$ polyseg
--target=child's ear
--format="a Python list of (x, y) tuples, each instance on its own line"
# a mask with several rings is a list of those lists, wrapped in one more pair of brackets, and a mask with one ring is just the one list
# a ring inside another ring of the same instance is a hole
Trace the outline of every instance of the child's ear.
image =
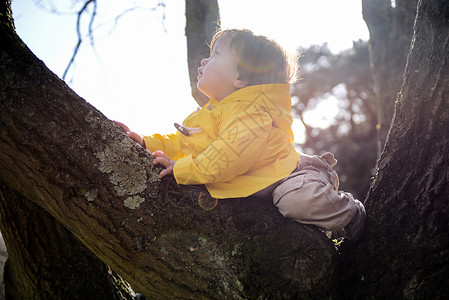
[(249, 84), (247, 83), (249, 82), (241, 80), (237, 78), (237, 79), (234, 80), (234, 87), (238, 89), (240, 89), (245, 87)]

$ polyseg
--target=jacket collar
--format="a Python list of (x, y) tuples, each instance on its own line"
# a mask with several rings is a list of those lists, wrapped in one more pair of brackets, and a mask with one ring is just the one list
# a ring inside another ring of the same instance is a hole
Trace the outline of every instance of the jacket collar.
[(283, 130), (289, 138), (291, 143), (293, 140), (293, 134), (291, 130), (292, 119), (291, 112), (290, 84), (263, 84), (261, 85), (256, 85), (243, 88), (236, 91), (229, 95), (221, 101), (218, 101), (212, 98), (209, 101), (204, 107), (211, 109), (218, 107), (227, 103), (238, 102), (248, 102), (260, 105), (269, 113), (273, 120), (275, 126)]

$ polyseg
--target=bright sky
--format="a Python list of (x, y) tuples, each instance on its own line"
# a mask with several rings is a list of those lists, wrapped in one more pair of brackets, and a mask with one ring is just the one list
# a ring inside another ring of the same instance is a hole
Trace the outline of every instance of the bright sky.
[[(185, 5), (183, 0), (167, 0), (165, 9), (132, 11), (121, 18), (114, 28), (114, 18), (133, 3), (145, 7), (155, 7), (158, 1), (146, 1), (98, 0), (98, 12), (96, 24), (95, 48), (91, 47), (86, 37), (73, 66), (66, 79), (67, 83), (81, 96), (111, 119), (122, 121), (135, 131), (144, 134), (175, 132), (174, 121), (179, 123), (198, 106), (191, 96), (188, 78), (185, 30)], [(219, 0), (222, 28), (247, 28), (276, 40), (292, 53), (299, 48), (326, 42), (334, 53), (352, 47), (352, 41), (360, 39), (368, 40), (369, 35), (362, 17), (361, 0)], [(70, 14), (56, 15), (37, 8), (35, 2), (48, 3), (43, 0), (13, 0), (13, 11), (17, 32), (32, 51), (54, 72), (61, 77), (72, 54), (76, 41), (76, 17)], [(294, 121), (295, 142), (301, 142), (303, 129), (299, 121)], [(71, 6), (60, 4), (76, 2), (71, 0), (52, 1), (68, 12)]]

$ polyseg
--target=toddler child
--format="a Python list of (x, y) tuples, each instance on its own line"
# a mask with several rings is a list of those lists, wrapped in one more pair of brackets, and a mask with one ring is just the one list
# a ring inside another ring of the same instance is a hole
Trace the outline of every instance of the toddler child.
[(116, 122), (128, 135), (155, 156), (154, 164), (161, 164), (166, 168), (160, 172), (160, 178), (172, 173), (178, 184), (193, 185), (204, 184), (213, 198), (233, 198), (250, 196), (271, 197), (282, 214), (302, 223), (315, 225), (354, 241), (360, 237), (363, 231), (366, 215), (362, 203), (354, 199), (351, 194), (338, 191), (338, 176), (332, 169), (336, 161), (331, 153), (320, 156), (299, 155), (292, 144), (293, 140), (290, 89), (290, 84), (296, 75), (296, 64), (278, 44), (263, 36), (254, 35), (250, 30), (231, 29), (217, 32), (211, 42), (210, 57), (202, 60), (198, 72), (198, 89), (211, 99), (208, 103), (188, 116), (181, 125), (175, 123), (177, 134), (143, 136), (131, 131), (124, 124)]

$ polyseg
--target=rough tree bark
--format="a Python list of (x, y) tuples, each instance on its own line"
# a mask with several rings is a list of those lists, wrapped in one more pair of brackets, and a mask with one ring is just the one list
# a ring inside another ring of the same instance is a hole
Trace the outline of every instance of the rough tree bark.
[[(161, 182), (157, 175), (160, 170), (153, 166), (150, 154), (132, 141), (116, 126), (72, 91), (43, 65), (17, 37), (7, 12), (9, 1), (1, 1), (0, 36), (0, 181), (43, 208), (70, 231), (99, 258), (128, 281), (138, 291), (153, 299), (170, 298), (263, 298), (278, 297), (315, 298), (329, 295), (335, 281), (336, 253), (333, 243), (316, 228), (298, 224), (281, 216), (270, 200), (246, 199), (219, 200), (217, 204), (199, 189), (176, 185), (172, 178)], [(8, 226), (6, 219), (2, 218), (3, 225)]]
[(192, 92), (192, 95), (199, 105), (201, 107), (208, 102), (208, 98), (203, 93), (199, 91), (196, 85), (198, 72), (197, 71), (203, 58), (209, 57), (210, 50), (207, 43), (210, 41), (215, 32), (220, 27), (219, 11), (218, 2), (215, 0), (186, 0), (186, 33), (188, 49), (188, 64), (189, 74)]
[(408, 59), (401, 91), (397, 99), (395, 114), (385, 147), (379, 162), (379, 168), (366, 203), (370, 216), (370, 220), (365, 242), (361, 244), (358, 254), (354, 254), (355, 259), (344, 270), (345, 282), (351, 286), (346, 289), (348, 297), (363, 299), (374, 296), (378, 299), (445, 299), (449, 293), (449, 204), (449, 133), (449, 2), (441, 0), (419, 0), (412, 45)]
[(0, 184), (0, 228), (7, 244), (9, 256), (5, 269), (5, 299), (88, 299), (95, 295), (96, 299), (133, 299), (132, 293), (118, 276), (114, 276), (107, 266), (94, 255), (63, 226), (44, 210), (4, 184)]
[[(0, 182), (0, 227), (9, 252), (9, 257), (6, 263), (4, 278), (2, 268), (2, 286), (5, 282), (6, 290), (2, 291), (2, 295), (9, 299), (85, 299), (95, 295), (101, 299), (132, 299), (132, 292), (127, 284), (116, 275), (66, 229), (49, 214), (12, 189)], [(1, 16), (7, 18), (12, 26), (11, 12), (7, 4), (1, 11), (6, 13)], [(2, 6), (8, 3), (3, 1)]]
[(395, 0), (396, 5), (393, 8), (391, 0), (363, 0), (363, 16), (369, 29), (370, 37), (370, 50), (377, 102), (378, 132), (378, 153), (380, 154), (384, 146), (393, 115), (394, 111), (394, 104), (402, 83), (403, 74), (410, 45), (413, 33), (413, 26), (416, 14), (416, 9), (418, 0)]

